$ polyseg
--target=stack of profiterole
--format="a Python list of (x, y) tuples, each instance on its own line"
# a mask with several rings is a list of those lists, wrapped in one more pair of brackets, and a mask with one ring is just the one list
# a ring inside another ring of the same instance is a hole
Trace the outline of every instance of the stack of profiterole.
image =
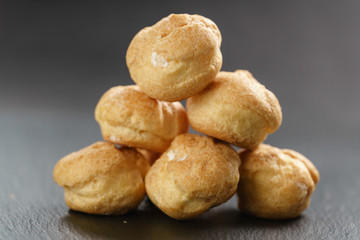
[[(268, 134), (275, 132), (280, 126), (282, 119), (281, 107), (276, 97), (253, 77), (251, 73), (245, 70), (238, 70), (234, 72), (219, 72), (222, 64), (222, 55), (220, 51), (221, 35), (217, 26), (211, 20), (198, 15), (172, 14), (150, 27), (147, 27), (138, 32), (131, 42), (127, 52), (126, 59), (131, 77), (137, 85), (112, 87), (102, 96), (95, 109), (95, 117), (100, 126), (102, 135), (105, 141), (96, 143), (62, 158), (54, 168), (54, 181), (65, 189), (65, 201), (71, 209), (93, 214), (123, 214), (137, 208), (147, 193), (151, 201), (166, 214), (175, 219), (187, 219), (195, 217), (216, 206), (225, 202), (238, 192), (238, 206), (243, 213), (263, 218), (282, 219), (297, 217), (306, 209), (319, 178), (319, 173), (313, 164), (301, 154), (291, 150), (277, 148), (262, 143)], [(186, 133), (190, 124), (197, 131), (207, 136)], [(178, 101), (187, 99), (186, 111)], [(230, 144), (244, 149), (238, 153), (234, 150)]]

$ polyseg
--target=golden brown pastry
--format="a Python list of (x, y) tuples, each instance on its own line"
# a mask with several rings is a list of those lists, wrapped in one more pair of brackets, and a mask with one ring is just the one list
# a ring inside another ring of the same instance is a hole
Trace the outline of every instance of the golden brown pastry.
[(99, 123), (101, 130), (104, 139), (113, 143), (128, 146), (147, 149), (156, 152), (163, 152), (169, 147), (172, 140), (178, 135), (188, 131), (188, 123), (186, 113), (180, 102), (169, 103), (150, 98), (137, 86), (132, 85), (130, 86), (119, 86), (111, 88), (102, 96), (97, 105), (95, 111), (95, 120)]
[(197, 131), (228, 142), (237, 146), (250, 149), (263, 142), (267, 135), (276, 131), (281, 124), (282, 118), (282, 114), (280, 105), (275, 95), (258, 82), (247, 70), (238, 70), (234, 72), (220, 72), (208, 87), (198, 94), (188, 99), (187, 104), (187, 111), (190, 124)]
[(131, 77), (142, 90), (150, 97), (165, 101), (179, 101), (187, 98), (197, 93), (207, 86), (220, 70), (222, 63), (222, 55), (220, 51), (221, 39), (221, 35), (219, 30), (215, 23), (205, 17), (197, 15), (179, 14), (172, 14), (160, 20), (160, 21), (153, 26), (145, 28), (138, 32), (131, 42), (127, 51), (126, 60)]
[(54, 180), (59, 186), (64, 187), (65, 197), (66, 203), (71, 209), (92, 214), (123, 214), (137, 208), (145, 196), (144, 178), (150, 166), (147, 160), (138, 152), (134, 149), (130, 148), (125, 148), (117, 149), (113, 144), (106, 142), (97, 142), (76, 152), (71, 153), (63, 158), (56, 164), (53, 174)]
[(144, 149), (137, 148), (137, 151), (141, 153), (145, 158), (146, 159), (147, 159), (150, 165), (150, 166), (160, 157), (162, 153), (154, 152)]
[(276, 148), (265, 144), (261, 144), (252, 151), (248, 150), (240, 153), (242, 161), (240, 169), (240, 180), (238, 190), (239, 209), (245, 213), (257, 217), (275, 219), (284, 219), (297, 217), (309, 206), (311, 195), (315, 188), (315, 184), (319, 181), (319, 174), (315, 166), (304, 156), (292, 150)]
[(145, 179), (145, 185), (148, 196), (153, 203), (160, 209), (169, 216), (176, 219), (187, 219), (195, 217), (199, 215), (213, 207), (225, 202), (235, 193), (239, 179), (239, 171), (240, 159), (236, 152), (226, 143), (222, 142), (216, 142), (213, 138), (209, 137), (192, 134), (184, 134), (176, 137), (170, 146), (154, 164), (150, 169)]

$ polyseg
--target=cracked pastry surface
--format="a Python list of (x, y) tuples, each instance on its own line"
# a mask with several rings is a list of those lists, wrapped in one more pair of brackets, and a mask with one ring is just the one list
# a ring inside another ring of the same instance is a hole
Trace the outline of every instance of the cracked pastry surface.
[(102, 96), (97, 105), (95, 111), (95, 118), (100, 126), (103, 138), (108, 141), (117, 144), (146, 149), (156, 152), (163, 152), (169, 147), (172, 140), (178, 135), (188, 131), (188, 120), (184, 109), (180, 102), (174, 102), (172, 103), (160, 101), (149, 97), (137, 86), (132, 85), (128, 86), (118, 86), (110, 89)]
[(316, 183), (319, 181), (319, 173), (315, 166), (305, 157), (299, 153), (288, 149), (280, 149), (263, 143), (252, 151), (248, 150), (240, 152), (242, 163), (240, 169), (240, 178), (238, 190), (238, 201), (240, 210), (246, 214), (262, 218), (277, 219), (284, 219), (297, 217), (307, 208), (310, 203), (310, 198), (315, 188)]
[(281, 124), (282, 118), (282, 114), (280, 105), (275, 95), (256, 80), (251, 73), (245, 70), (238, 70), (234, 72), (220, 72), (212, 82), (203, 91), (188, 99), (186, 108), (190, 124), (195, 130), (213, 137), (223, 140), (240, 147), (251, 149), (263, 142), (267, 135), (276, 131)]
[(117, 149), (113, 144), (106, 142), (97, 142), (80, 150), (69, 154), (61, 159), (56, 165), (53, 172), (54, 181), (60, 186), (64, 188), (65, 201), (69, 208), (74, 210), (92, 214), (106, 215), (113, 214), (123, 214), (137, 208), (145, 196), (144, 178), (150, 166), (147, 160), (138, 152), (134, 149), (130, 148), (125, 148)]
[(239, 179), (239, 171), (240, 159), (238, 155), (235, 151), (229, 144), (215, 140), (209, 137), (192, 134), (183, 134), (176, 137), (170, 146), (152, 166), (146, 176), (145, 181), (146, 190), (149, 198), (156, 206), (169, 216), (176, 219), (189, 219), (198, 216), (211, 208), (227, 201), (235, 193)]
[(165, 101), (179, 101), (187, 98), (197, 93), (207, 86), (220, 70), (222, 63), (222, 55), (220, 51), (221, 39), (221, 34), (216, 24), (209, 19), (199, 15), (177, 14), (172, 14), (162, 19), (154, 25), (143, 29), (137, 33), (129, 45), (126, 56), (126, 61), (131, 77), (142, 90), (150, 97)]

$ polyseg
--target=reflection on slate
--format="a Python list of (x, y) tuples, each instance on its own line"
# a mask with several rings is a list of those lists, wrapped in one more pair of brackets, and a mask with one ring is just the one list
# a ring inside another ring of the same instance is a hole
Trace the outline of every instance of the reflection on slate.
[(280, 230), (283, 228), (296, 227), (298, 221), (306, 220), (304, 216), (292, 220), (271, 221), (249, 217), (241, 214), (238, 210), (233, 208), (218, 208), (197, 218), (186, 221), (179, 221), (171, 219), (159, 210), (147, 199), (146, 199), (137, 211), (132, 212), (122, 216), (95, 216), (69, 210), (67, 215), (63, 217), (62, 221), (74, 232), (91, 237), (99, 237), (109, 239), (116, 238), (120, 236), (125, 239), (171, 239), (175, 238), (192, 239), (200, 237), (218, 237), (220, 240), (227, 232), (241, 229), (242, 237), (251, 236), (251, 231), (259, 228)]

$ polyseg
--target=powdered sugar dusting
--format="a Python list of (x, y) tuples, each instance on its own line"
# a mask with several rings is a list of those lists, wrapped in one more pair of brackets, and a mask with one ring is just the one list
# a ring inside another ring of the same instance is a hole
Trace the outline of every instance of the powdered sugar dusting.
[(159, 55), (155, 52), (152, 52), (151, 61), (151, 62), (154, 67), (159, 67), (157, 66), (163, 67), (167, 67), (168, 65), (168, 64), (167, 60), (163, 57)]

